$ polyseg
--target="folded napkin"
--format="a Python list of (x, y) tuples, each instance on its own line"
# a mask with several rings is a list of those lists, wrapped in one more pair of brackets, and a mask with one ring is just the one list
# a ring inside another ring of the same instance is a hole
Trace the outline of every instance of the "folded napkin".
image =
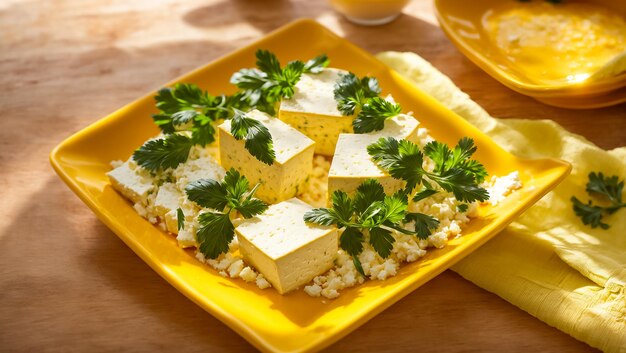
[(609, 230), (595, 229), (583, 225), (573, 212), (570, 199), (573, 194), (584, 202), (588, 199), (585, 188), (590, 171), (600, 171), (607, 175), (626, 176), (626, 146), (606, 152), (580, 136), (570, 133), (550, 120), (494, 119), (447, 77), (422, 58), (413, 53), (383, 52), (376, 57), (403, 75), (416, 85), (487, 134), (505, 149), (518, 156), (531, 158), (552, 157), (563, 159), (573, 164), (572, 174), (552, 192), (547, 195), (495, 238), (453, 267), (454, 271), (479, 286), (494, 293), (543, 321), (592, 346), (608, 352), (626, 352), (626, 208), (605, 219), (611, 226)]

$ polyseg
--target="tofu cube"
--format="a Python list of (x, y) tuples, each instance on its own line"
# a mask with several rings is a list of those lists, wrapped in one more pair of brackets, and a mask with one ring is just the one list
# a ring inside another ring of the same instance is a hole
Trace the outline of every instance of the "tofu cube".
[(121, 193), (121, 194), (135, 203), (141, 203), (145, 204), (147, 198), (151, 191), (155, 188), (153, 179), (146, 173), (142, 173), (134, 163), (128, 161), (107, 173), (113, 187), (115, 189)]
[(354, 116), (343, 116), (337, 108), (337, 103), (334, 98), (334, 86), (341, 74), (347, 74), (343, 70), (328, 68), (317, 74), (303, 74), (295, 87), (295, 92), (292, 98), (283, 100), (280, 105), (278, 118), (295, 128), (316, 142), (315, 153), (329, 156), (333, 155), (338, 137), (340, 133), (353, 133), (352, 123)]
[(227, 169), (234, 168), (247, 177), (251, 185), (260, 184), (255, 196), (269, 203), (276, 203), (296, 196), (302, 188), (312, 171), (313, 156), (315, 142), (287, 124), (276, 118), (271, 117), (257, 110), (254, 110), (246, 114), (251, 118), (255, 119), (263, 123), (271, 133), (276, 157), (274, 163), (270, 166), (258, 160), (245, 149), (243, 140), (237, 140), (230, 134), (231, 121), (227, 120), (219, 126), (220, 159), (223, 167)]
[(328, 201), (335, 190), (342, 190), (350, 195), (354, 193), (360, 184), (367, 179), (376, 179), (382, 184), (387, 194), (393, 193), (404, 187), (404, 182), (393, 178), (377, 166), (367, 152), (367, 146), (373, 143), (382, 137), (393, 137), (397, 139), (405, 139), (418, 143), (418, 136), (417, 132), (419, 124), (417, 120), (411, 116), (402, 114), (386, 121), (384, 130), (365, 134), (340, 134), (329, 172), (328, 185)]
[(311, 281), (314, 277), (323, 273), (331, 268), (338, 251), (338, 236), (336, 228), (309, 224), (303, 221), (303, 214), (313, 208), (297, 198), (293, 198), (275, 205), (270, 206), (266, 212), (256, 217), (243, 221), (236, 229), (240, 250), (245, 259), (264, 275), (267, 280), (282, 294), (289, 292)]
[(177, 210), (180, 204), (180, 199), (183, 195), (178, 189), (174, 183), (164, 183), (158, 190), (154, 205), (156, 213), (161, 219), (165, 221), (168, 231), (175, 234), (178, 233)]

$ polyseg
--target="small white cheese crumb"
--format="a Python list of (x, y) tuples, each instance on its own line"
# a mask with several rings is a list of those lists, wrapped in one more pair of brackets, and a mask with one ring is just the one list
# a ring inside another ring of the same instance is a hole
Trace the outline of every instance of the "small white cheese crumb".
[(148, 214), (146, 208), (140, 203), (135, 203), (133, 207), (138, 214), (142, 217), (144, 218), (148, 218)]
[(442, 231), (440, 231), (433, 234), (428, 237), (429, 244), (437, 248), (442, 248), (446, 245), (448, 238), (448, 234)]
[(197, 260), (203, 263), (206, 263), (207, 262), (205, 257), (203, 253), (197, 252), (195, 257), (196, 257)]
[(495, 206), (496, 205), (501, 202), (513, 191), (518, 189), (522, 187), (522, 183), (520, 179), (518, 171), (515, 171), (505, 176), (499, 177), (492, 177), (487, 189), (489, 193), (489, 203)]
[(244, 266), (244, 264), (242, 260), (237, 260), (231, 264), (228, 268), (228, 272), (230, 277), (233, 278), (239, 277), (240, 274)]
[(239, 275), (244, 281), (249, 282), (256, 281), (257, 277), (257, 273), (248, 266), (247, 266), (243, 268), (239, 274)]
[(266, 280), (262, 274), (257, 275), (256, 284), (260, 289), (265, 289), (271, 287), (271, 284)]
[(338, 297), (339, 295), (338, 291), (334, 289), (327, 288), (323, 288), (325, 289), (322, 289), (321, 294), (323, 296), (330, 299), (334, 299)]
[(304, 291), (309, 295), (315, 297), (319, 297), (321, 293), (322, 289), (322, 287), (317, 284), (313, 284), (313, 285), (306, 286), (304, 287)]

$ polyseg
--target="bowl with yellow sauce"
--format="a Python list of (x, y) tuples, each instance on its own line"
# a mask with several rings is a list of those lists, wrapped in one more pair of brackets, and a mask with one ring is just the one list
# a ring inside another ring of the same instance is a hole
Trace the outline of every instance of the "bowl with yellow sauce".
[(570, 108), (594, 108), (626, 102), (626, 1), (598, 0), (563, 0), (559, 1), (533, 0), (528, 1), (510, 0), (476, 0), (469, 2), (462, 0), (435, 0), (437, 16), (441, 26), (453, 43), (471, 60), (489, 74), (510, 88), (523, 94), (531, 96), (547, 104)]

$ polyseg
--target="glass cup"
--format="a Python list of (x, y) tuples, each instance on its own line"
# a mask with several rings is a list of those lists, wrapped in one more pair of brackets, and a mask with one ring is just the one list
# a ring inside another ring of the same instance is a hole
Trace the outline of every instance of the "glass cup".
[(370, 26), (386, 24), (397, 18), (401, 13), (403, 8), (408, 4), (410, 0), (329, 0), (332, 7), (337, 11), (343, 15), (350, 21), (357, 24)]

